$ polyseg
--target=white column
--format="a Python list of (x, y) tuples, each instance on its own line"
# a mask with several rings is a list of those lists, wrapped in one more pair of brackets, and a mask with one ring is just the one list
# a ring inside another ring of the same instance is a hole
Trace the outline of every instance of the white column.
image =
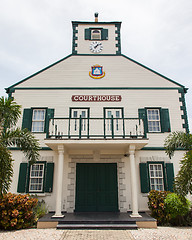
[(140, 217), (142, 216), (138, 214), (138, 199), (137, 192), (138, 188), (136, 172), (135, 155), (135, 145), (130, 145), (129, 147), (129, 151), (130, 157), (129, 155), (130, 160), (130, 164), (131, 180), (131, 184), (132, 200), (132, 212), (131, 217)]
[(56, 211), (54, 216), (51, 217), (64, 217), (64, 215), (62, 215), (61, 211), (62, 195), (63, 178), (63, 172), (64, 156), (64, 147), (65, 146), (62, 145), (58, 146), (58, 154), (57, 175), (57, 181), (56, 198)]

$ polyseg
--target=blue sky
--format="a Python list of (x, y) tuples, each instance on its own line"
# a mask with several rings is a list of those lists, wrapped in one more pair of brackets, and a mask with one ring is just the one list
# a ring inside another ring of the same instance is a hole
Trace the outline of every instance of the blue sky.
[(73, 0), (69, 1), (61, 0), (1, 0), (0, 19), (0, 96), (5, 95), (5, 88), (19, 81), (64, 57), (71, 53), (72, 35), (71, 21), (94, 21), (94, 13), (99, 11), (99, 21), (122, 21), (121, 36), (122, 53), (152, 69), (183, 85), (189, 89), (186, 95), (186, 99), (190, 128), (192, 131), (192, 49), (191, 45), (192, 41), (192, 0), (121, 0), (117, 1), (101, 0), (94, 1), (84, 0)]

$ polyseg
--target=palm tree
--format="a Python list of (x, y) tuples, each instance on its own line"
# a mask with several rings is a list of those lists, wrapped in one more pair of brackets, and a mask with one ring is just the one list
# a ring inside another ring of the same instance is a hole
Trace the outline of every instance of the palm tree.
[(164, 144), (166, 151), (166, 153), (170, 158), (174, 156), (174, 153), (176, 149), (181, 148), (186, 151), (183, 158), (180, 162), (180, 169), (176, 177), (175, 176), (174, 188), (175, 192), (184, 197), (185, 196), (189, 193), (192, 194), (192, 134), (183, 132), (172, 132), (165, 140), (165, 144)]
[(13, 172), (13, 161), (11, 153), (8, 149), (8, 147), (15, 146), (20, 148), (23, 152), (25, 156), (30, 162), (32, 164), (39, 159), (39, 151), (40, 149), (38, 140), (26, 129), (21, 129), (16, 126), (18, 120), (19, 120), (21, 113), (21, 106), (16, 103), (12, 98), (7, 98), (1, 97), (0, 100), (0, 194), (6, 193), (9, 189), (12, 180)]

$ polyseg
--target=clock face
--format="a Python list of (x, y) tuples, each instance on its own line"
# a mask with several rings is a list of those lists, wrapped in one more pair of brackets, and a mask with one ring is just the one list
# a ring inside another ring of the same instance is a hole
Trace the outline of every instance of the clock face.
[(102, 43), (97, 41), (95, 41), (91, 43), (90, 46), (90, 51), (96, 53), (98, 53), (102, 51), (103, 47)]

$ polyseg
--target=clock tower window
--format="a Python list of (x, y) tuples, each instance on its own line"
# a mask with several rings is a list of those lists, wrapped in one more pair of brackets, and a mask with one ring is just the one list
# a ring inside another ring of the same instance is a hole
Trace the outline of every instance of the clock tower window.
[(91, 30), (91, 40), (101, 40), (101, 30), (95, 29), (93, 30)]
[[(86, 30), (85, 28), (85, 40), (108, 40), (108, 29), (100, 29), (94, 28), (96, 29), (91, 28), (87, 28)], [(100, 38), (96, 38), (96, 36), (97, 34), (97, 37), (101, 37)]]

